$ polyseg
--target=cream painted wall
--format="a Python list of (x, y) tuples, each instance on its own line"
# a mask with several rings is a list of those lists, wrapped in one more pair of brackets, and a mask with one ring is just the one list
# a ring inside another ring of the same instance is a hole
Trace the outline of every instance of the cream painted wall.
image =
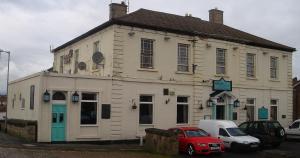
[[(40, 77), (40, 73), (36, 74), (34, 74), (18, 80), (11, 82), (10, 81), (8, 92), (8, 102), (7, 111), (8, 111), (7, 115), (8, 119), (12, 119), (33, 120), (38, 120), (38, 112), (40, 108), (41, 99), (40, 82), (41, 82)], [(30, 88), (31, 84), (35, 86), (34, 105), (34, 109), (30, 109)], [(21, 108), (22, 103), (22, 99), (25, 99), (25, 107)], [(13, 106), (13, 99), (15, 100)]]
[[(69, 69), (71, 72), (71, 74), (74, 74), (75, 66), (75, 50), (79, 49), (79, 57), (78, 62), (85, 62), (86, 64), (86, 70), (78, 70), (78, 74), (86, 75), (105, 76), (111, 76), (112, 74), (112, 56), (113, 48), (112, 50), (113, 42), (113, 27), (109, 27), (105, 29), (86, 38), (67, 47), (54, 53), (54, 60), (53, 65), (54, 71), (55, 71), (59, 72), (60, 68), (60, 57), (64, 55), (67, 55), (72, 48), (73, 52), (73, 55), (69, 64), (64, 64), (64, 73), (68, 73)], [(93, 65), (92, 56), (94, 52), (93, 51), (93, 46), (94, 42), (96, 42), (99, 41), (99, 46), (100, 52), (102, 52), (105, 58), (103, 62), (104, 66), (104, 69), (100, 64), (99, 69), (93, 69)]]

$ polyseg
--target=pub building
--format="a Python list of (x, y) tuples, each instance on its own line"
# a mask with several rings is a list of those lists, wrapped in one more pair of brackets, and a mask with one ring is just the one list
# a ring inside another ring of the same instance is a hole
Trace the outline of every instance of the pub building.
[(166, 129), (178, 126), (197, 126), (200, 119), (232, 120), (238, 124), (250, 120), (278, 120), (283, 126), (287, 126), (292, 120), (292, 54), (295, 48), (276, 43), (233, 28), (223, 23), (223, 11), (216, 9), (209, 10), (209, 21), (188, 15), (183, 16), (143, 9), (128, 13), (126, 4), (111, 3), (110, 8), (110, 16), (108, 21), (52, 50), (54, 58), (53, 68), (10, 82), (8, 97), (8, 120), (37, 121), (36, 141), (41, 142), (72, 141), (132, 140), (145, 135), (145, 128), (159, 128)]

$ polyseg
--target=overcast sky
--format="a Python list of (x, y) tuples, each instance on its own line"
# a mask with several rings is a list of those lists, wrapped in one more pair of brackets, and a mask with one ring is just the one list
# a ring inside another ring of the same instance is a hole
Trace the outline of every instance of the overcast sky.
[[(93, 28), (108, 20), (109, 11), (108, 6), (111, 0), (4, 0), (0, 0), (0, 48), (11, 51), (11, 69), (10, 81), (51, 67), (53, 61), (53, 57), (49, 50), (50, 45), (56, 47)], [(300, 17), (299, 0), (130, 0), (130, 12), (142, 8), (182, 15), (189, 13), (204, 20), (208, 20), (208, 10), (216, 7), (224, 11), (224, 23), (235, 28), (266, 38), (270, 40), (300, 49)], [(5, 93), (6, 73), (7, 69), (6, 64), (7, 59), (5, 53), (0, 56), (0, 93)], [(293, 62), (293, 75), (300, 77), (300, 57), (298, 51), (294, 53)], [(119, 2), (122, 0), (112, 0), (113, 2)]]

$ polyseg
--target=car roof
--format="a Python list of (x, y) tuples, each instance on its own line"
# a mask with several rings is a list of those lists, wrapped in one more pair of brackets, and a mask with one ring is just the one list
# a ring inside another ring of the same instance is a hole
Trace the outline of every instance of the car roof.
[(228, 120), (200, 120), (199, 124), (203, 123), (205, 122), (211, 124), (209, 123), (214, 124), (216, 124), (218, 126), (223, 126), (225, 128), (230, 128), (238, 126), (232, 121)]
[(175, 127), (177, 128), (173, 128), (171, 129), (175, 129), (188, 130), (197, 130), (201, 128), (193, 127)]

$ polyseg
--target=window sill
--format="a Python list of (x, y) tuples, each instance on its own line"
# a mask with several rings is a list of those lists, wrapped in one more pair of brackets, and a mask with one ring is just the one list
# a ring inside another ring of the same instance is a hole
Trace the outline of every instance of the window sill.
[(280, 80), (278, 79), (269, 79), (269, 81), (274, 82), (280, 82)]
[(154, 124), (139, 124), (139, 126), (154, 126)]
[(176, 126), (188, 126), (190, 124), (186, 123), (177, 123)]
[(143, 68), (139, 68), (138, 71), (142, 71), (153, 72), (158, 72), (158, 70), (154, 69), (149, 69), (151, 68), (147, 69)]
[(97, 123), (96, 125), (80, 125), (80, 127), (98, 127)]
[(225, 74), (216, 74), (215, 77), (221, 77), (228, 78), (230, 77)]
[(174, 73), (178, 74), (191, 75), (194, 73), (189, 72), (177, 71)]
[(247, 77), (247, 80), (258, 80), (258, 78), (254, 77)]

